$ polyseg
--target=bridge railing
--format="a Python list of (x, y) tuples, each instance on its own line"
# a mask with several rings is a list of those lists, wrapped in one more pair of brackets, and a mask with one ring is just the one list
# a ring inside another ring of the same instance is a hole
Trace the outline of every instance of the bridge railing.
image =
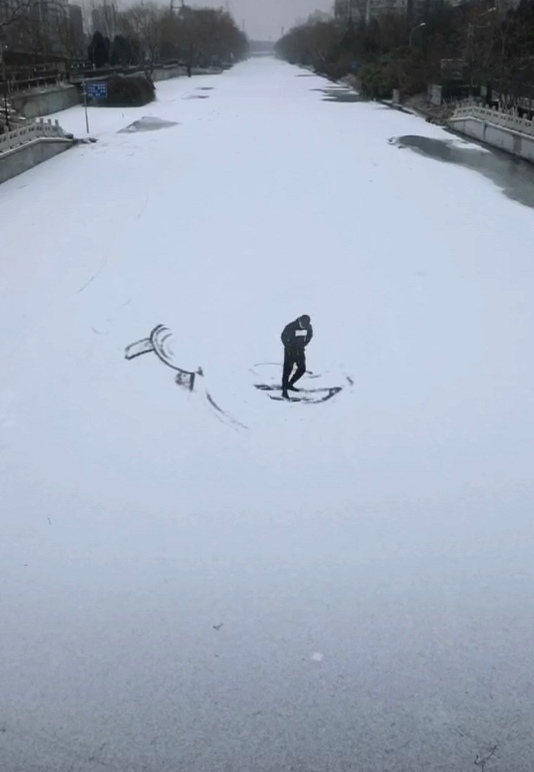
[(488, 108), (473, 104), (458, 106), (449, 120), (472, 117), (495, 125), (504, 127), (515, 131), (534, 136), (534, 121), (522, 118), (513, 113), (504, 112), (497, 109)]
[(52, 120), (41, 120), (33, 123), (29, 123), (16, 129), (0, 135), (0, 155), (4, 152), (37, 139), (44, 138), (65, 138), (65, 134), (58, 121), (52, 122)]

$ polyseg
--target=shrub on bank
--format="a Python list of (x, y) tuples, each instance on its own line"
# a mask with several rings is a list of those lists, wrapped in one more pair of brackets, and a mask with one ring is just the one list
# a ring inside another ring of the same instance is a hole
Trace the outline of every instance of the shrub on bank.
[(114, 75), (108, 79), (108, 96), (104, 103), (107, 106), (125, 107), (132, 106), (141, 106), (147, 104), (155, 99), (155, 87), (153, 82), (148, 76), (142, 75)]
[(406, 95), (414, 95), (425, 91), (428, 74), (424, 61), (408, 49), (399, 49), (387, 54), (383, 55), (363, 65), (358, 72), (359, 89), (364, 96), (374, 99), (390, 99), (394, 89), (399, 89)]
[(369, 63), (362, 66), (358, 74), (361, 93), (365, 96), (372, 99), (389, 99), (392, 95), (393, 89), (397, 87), (397, 82), (390, 62), (380, 62)]
[(330, 79), (334, 80), (338, 80), (350, 73), (353, 58), (349, 56), (342, 56), (337, 59), (323, 62), (315, 65), (315, 71), (319, 74), (324, 75)]

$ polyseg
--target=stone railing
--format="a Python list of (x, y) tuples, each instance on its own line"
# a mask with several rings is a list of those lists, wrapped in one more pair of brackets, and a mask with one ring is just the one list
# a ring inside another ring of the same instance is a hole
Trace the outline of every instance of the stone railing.
[(502, 112), (497, 109), (486, 108), (478, 105), (471, 104), (457, 107), (450, 120), (472, 118), (476, 119), (528, 135), (534, 136), (534, 121), (519, 117), (513, 113)]
[(65, 138), (65, 135), (57, 120), (53, 124), (52, 120), (45, 121), (41, 120), (32, 123), (28, 123), (12, 131), (0, 135), (0, 155), (4, 152), (38, 139), (45, 138)]

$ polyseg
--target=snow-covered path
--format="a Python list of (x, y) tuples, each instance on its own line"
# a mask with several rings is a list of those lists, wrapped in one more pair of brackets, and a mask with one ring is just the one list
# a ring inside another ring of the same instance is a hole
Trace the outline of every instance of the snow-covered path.
[[(483, 176), (400, 149), (387, 139), (410, 133), (451, 140), (444, 131), (379, 105), (324, 101), (325, 81), (279, 62), (258, 59), (217, 77), (173, 80), (158, 87), (159, 101), (140, 110), (92, 110), (91, 122), (99, 143), (74, 149), (0, 187), (0, 478), (0, 772), (312, 772), (531, 772), (534, 755), (534, 558), (534, 310), (533, 210), (509, 200)], [(280, 330), (302, 312), (311, 315), (315, 331), (307, 362), (329, 384), (347, 384), (339, 396), (321, 405), (280, 404), (254, 388), (253, 365), (281, 362)], [(178, 365), (205, 371), (192, 394), (174, 383), (174, 372), (151, 353), (127, 362), (123, 352), (161, 323), (172, 329)], [(117, 131), (145, 114), (180, 123), (160, 131), (126, 134)], [(79, 107), (58, 116), (66, 128), (82, 133), (83, 112)], [(225, 414), (218, 413), (206, 399), (206, 389)]]

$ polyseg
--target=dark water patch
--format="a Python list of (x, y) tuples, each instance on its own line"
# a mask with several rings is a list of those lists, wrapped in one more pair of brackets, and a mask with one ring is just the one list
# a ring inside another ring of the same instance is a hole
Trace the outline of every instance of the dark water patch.
[(527, 162), (509, 155), (499, 150), (474, 147), (468, 142), (463, 143), (456, 140), (443, 140), (414, 135), (407, 135), (390, 139), (390, 143), (396, 145), (400, 148), (407, 148), (427, 157), (446, 163), (450, 163), (474, 170), (492, 181), (507, 197), (524, 205), (534, 208), (534, 167)]
[(348, 92), (334, 95), (325, 98), (321, 101), (327, 102), (348, 103), (355, 103), (364, 101), (359, 95), (355, 93)]
[(360, 102), (365, 101), (359, 94), (343, 87), (330, 87), (326, 88), (314, 88), (309, 90), (323, 93), (323, 101), (327, 102), (348, 103)]

